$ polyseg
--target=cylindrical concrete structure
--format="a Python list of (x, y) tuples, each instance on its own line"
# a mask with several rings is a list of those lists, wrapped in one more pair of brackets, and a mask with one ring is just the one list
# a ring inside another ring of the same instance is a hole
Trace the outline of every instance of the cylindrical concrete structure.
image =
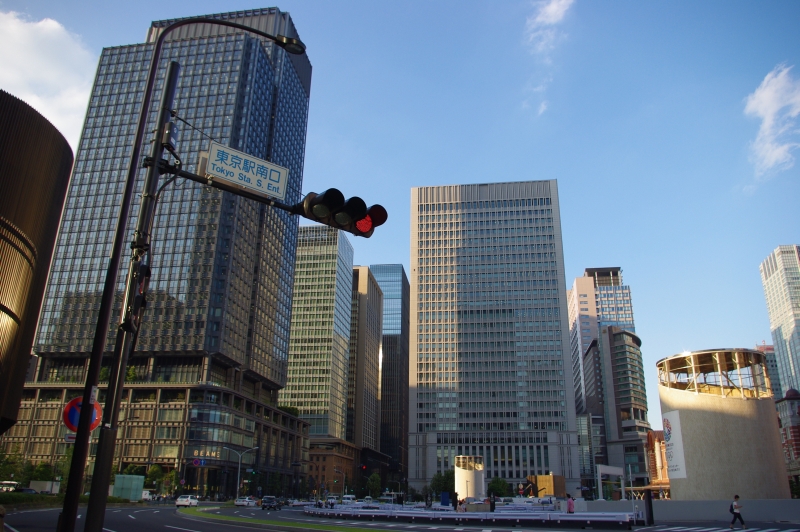
[(764, 354), (748, 349), (713, 349), (683, 353), (658, 361), (659, 389), (671, 494), (673, 500), (728, 500), (737, 494), (744, 499), (781, 499), (790, 497), (789, 488), (780, 440), (777, 419)]
[(0, 89), (0, 435), (15, 424), (50, 264), (73, 161), (73, 154), (66, 140), (51, 123), (26, 103)]
[(465, 499), (469, 497), (480, 499), (485, 498), (485, 474), (482, 456), (466, 456), (460, 455), (455, 457), (455, 489), (459, 499)]

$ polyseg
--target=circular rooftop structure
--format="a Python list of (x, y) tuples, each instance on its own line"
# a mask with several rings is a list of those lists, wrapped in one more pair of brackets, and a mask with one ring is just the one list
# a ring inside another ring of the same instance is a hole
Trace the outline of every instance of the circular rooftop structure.
[(657, 361), (659, 385), (667, 388), (728, 397), (753, 398), (773, 397), (764, 354), (759, 351), (748, 349), (733, 349), (725, 348), (686, 352)]
[(671, 496), (675, 500), (727, 500), (736, 493), (747, 499), (781, 499), (790, 497), (774, 402), (764, 354), (755, 350), (725, 348), (681, 353), (658, 361), (659, 394), (664, 428), (664, 442)]

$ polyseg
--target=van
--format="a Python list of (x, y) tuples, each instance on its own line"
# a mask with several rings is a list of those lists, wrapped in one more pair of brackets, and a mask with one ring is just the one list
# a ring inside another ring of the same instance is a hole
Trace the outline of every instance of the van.
[(356, 502), (356, 499), (354, 495), (343, 495), (342, 498), (341, 504), (352, 504)]
[(142, 495), (142, 500), (145, 501), (152, 501), (153, 499), (153, 497), (150, 491), (148, 490), (143, 490)]

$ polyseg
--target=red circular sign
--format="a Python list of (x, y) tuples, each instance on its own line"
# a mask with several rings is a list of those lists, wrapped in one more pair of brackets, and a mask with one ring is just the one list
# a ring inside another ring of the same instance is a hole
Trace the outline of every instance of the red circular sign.
[[(83, 399), (82, 397), (77, 397), (68, 402), (65, 406), (62, 417), (66, 426), (70, 431), (77, 432), (81, 407)], [(90, 431), (94, 430), (100, 425), (102, 416), (102, 410), (99, 403), (95, 401), (90, 430)]]

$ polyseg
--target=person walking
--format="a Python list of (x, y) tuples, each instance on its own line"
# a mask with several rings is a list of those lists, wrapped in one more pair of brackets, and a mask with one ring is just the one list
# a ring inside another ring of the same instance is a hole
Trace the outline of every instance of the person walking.
[(567, 511), (570, 515), (571, 514), (575, 513), (575, 508), (574, 499), (570, 496), (568, 496), (567, 501)]
[(734, 500), (730, 507), (730, 512), (734, 515), (730, 525), (730, 529), (733, 529), (736, 521), (738, 519), (742, 525), (742, 529), (746, 529), (746, 527), (742, 517), (740, 511), (743, 506), (739, 502), (739, 496), (735, 494)]

